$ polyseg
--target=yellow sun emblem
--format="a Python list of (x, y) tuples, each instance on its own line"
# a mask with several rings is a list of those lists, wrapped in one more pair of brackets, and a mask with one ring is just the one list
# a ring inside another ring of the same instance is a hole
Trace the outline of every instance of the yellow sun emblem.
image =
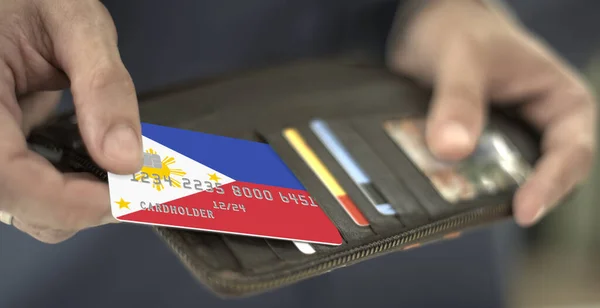
[(169, 166), (177, 162), (174, 157), (167, 156), (162, 160), (156, 151), (150, 148), (144, 152), (144, 165), (140, 171), (135, 177), (138, 182), (147, 176), (146, 181), (150, 181), (152, 183), (152, 187), (158, 191), (164, 190), (165, 184), (172, 187), (182, 188), (180, 180), (173, 177), (182, 177), (187, 174), (181, 169), (173, 168)]

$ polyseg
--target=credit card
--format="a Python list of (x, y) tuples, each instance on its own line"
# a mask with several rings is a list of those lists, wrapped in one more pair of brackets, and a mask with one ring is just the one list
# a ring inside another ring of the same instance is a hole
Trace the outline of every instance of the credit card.
[(337, 201), (355, 223), (360, 226), (368, 226), (369, 222), (355, 204), (335, 178), (314, 152), (295, 128), (286, 128), (283, 132), (284, 137), (298, 154), (317, 176), (330, 193)]
[(359, 188), (363, 194), (376, 209), (380, 214), (387, 215), (395, 215), (395, 211), (382, 195), (366, 173), (362, 169), (332, 131), (327, 123), (320, 119), (315, 119), (310, 122), (310, 126), (312, 130), (350, 177)]
[(429, 151), (425, 137), (425, 129), (426, 121), (422, 118), (415, 119), (390, 120), (383, 123), (384, 129), (397, 146), (401, 148), (422, 173), (426, 175), (440, 195), (449, 202), (454, 203), (473, 199), (481, 195), (495, 194), (514, 185), (520, 185), (531, 172), (532, 168), (529, 164), (520, 154), (514, 145), (498, 130), (488, 127), (484, 130), (473, 153), (463, 160), (456, 162), (451, 162), (439, 160)]
[(117, 220), (126, 222), (259, 237), (296, 241), (301, 251), (306, 249), (305, 242), (339, 246), (343, 240), (336, 227), (289, 169), (268, 144), (143, 123), (142, 134), (144, 154), (144, 165), (140, 171), (131, 175), (108, 174), (112, 214)]

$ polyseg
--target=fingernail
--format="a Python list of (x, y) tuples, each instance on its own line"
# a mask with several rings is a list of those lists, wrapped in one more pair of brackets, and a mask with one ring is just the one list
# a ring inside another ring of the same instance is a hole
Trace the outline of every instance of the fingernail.
[(451, 122), (441, 127), (441, 131), (438, 136), (433, 137), (437, 140), (432, 145), (432, 150), (435, 155), (443, 159), (454, 160), (461, 159), (468, 155), (471, 147), (471, 136), (465, 126), (455, 122)]
[(466, 147), (470, 146), (471, 141), (471, 137), (467, 129), (463, 125), (453, 122), (448, 124), (444, 127), (443, 134), (444, 143), (449, 144), (455, 147)]
[(541, 207), (540, 207), (534, 216), (531, 221), (531, 224), (535, 224), (536, 223), (540, 221), (543, 216), (544, 216), (546, 212), (546, 208), (547, 207), (543, 206)]
[(112, 159), (130, 164), (138, 163), (141, 159), (140, 151), (141, 151), (139, 139), (134, 130), (128, 125), (120, 124), (112, 127), (107, 133), (105, 137), (103, 146), (104, 154)]

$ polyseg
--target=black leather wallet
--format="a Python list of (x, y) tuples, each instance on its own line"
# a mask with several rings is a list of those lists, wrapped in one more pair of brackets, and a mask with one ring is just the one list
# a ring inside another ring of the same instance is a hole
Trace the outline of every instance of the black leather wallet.
[[(332, 61), (296, 64), (247, 73), (181, 89), (155, 93), (140, 97), (140, 109), (142, 121), (156, 124), (257, 141), (266, 142), (276, 151), (338, 228), (344, 240), (341, 246), (312, 245), (317, 252), (309, 255), (300, 252), (291, 242), (287, 241), (158, 227), (154, 228), (199, 280), (220, 296), (241, 296), (267, 291), (388, 253), (412, 248), (441, 239), (450, 238), (467, 229), (510, 218), (512, 197), (518, 185), (509, 185), (500, 190), (480, 194), (471, 200), (448, 201), (404, 150), (397, 146), (383, 128), (383, 121), (425, 116), (430, 93), (407, 80), (376, 67)], [(107, 174), (89, 159), (79, 137), (76, 123), (71, 115), (63, 115), (36, 129), (29, 138), (31, 148), (43, 154), (61, 170), (90, 172), (105, 181)], [(308, 122), (316, 117), (326, 121), (362, 167), (396, 214), (382, 216), (368, 201), (348, 175), (309, 128)], [(339, 205), (318, 178), (284, 139), (281, 130), (286, 127), (296, 127), (371, 224), (366, 227), (358, 226)], [(518, 120), (506, 113), (493, 111), (490, 116), (490, 125), (497, 129), (517, 150), (528, 164), (533, 164), (539, 156), (539, 138)]]

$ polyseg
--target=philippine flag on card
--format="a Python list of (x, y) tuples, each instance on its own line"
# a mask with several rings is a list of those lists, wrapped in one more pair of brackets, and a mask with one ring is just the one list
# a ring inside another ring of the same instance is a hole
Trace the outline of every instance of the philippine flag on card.
[(127, 175), (108, 174), (112, 213), (117, 220), (128, 222), (200, 230), (332, 245), (342, 244), (342, 239), (336, 227), (302, 185), (268, 144), (143, 123), (142, 128), (144, 156), (144, 166), (138, 173)]

